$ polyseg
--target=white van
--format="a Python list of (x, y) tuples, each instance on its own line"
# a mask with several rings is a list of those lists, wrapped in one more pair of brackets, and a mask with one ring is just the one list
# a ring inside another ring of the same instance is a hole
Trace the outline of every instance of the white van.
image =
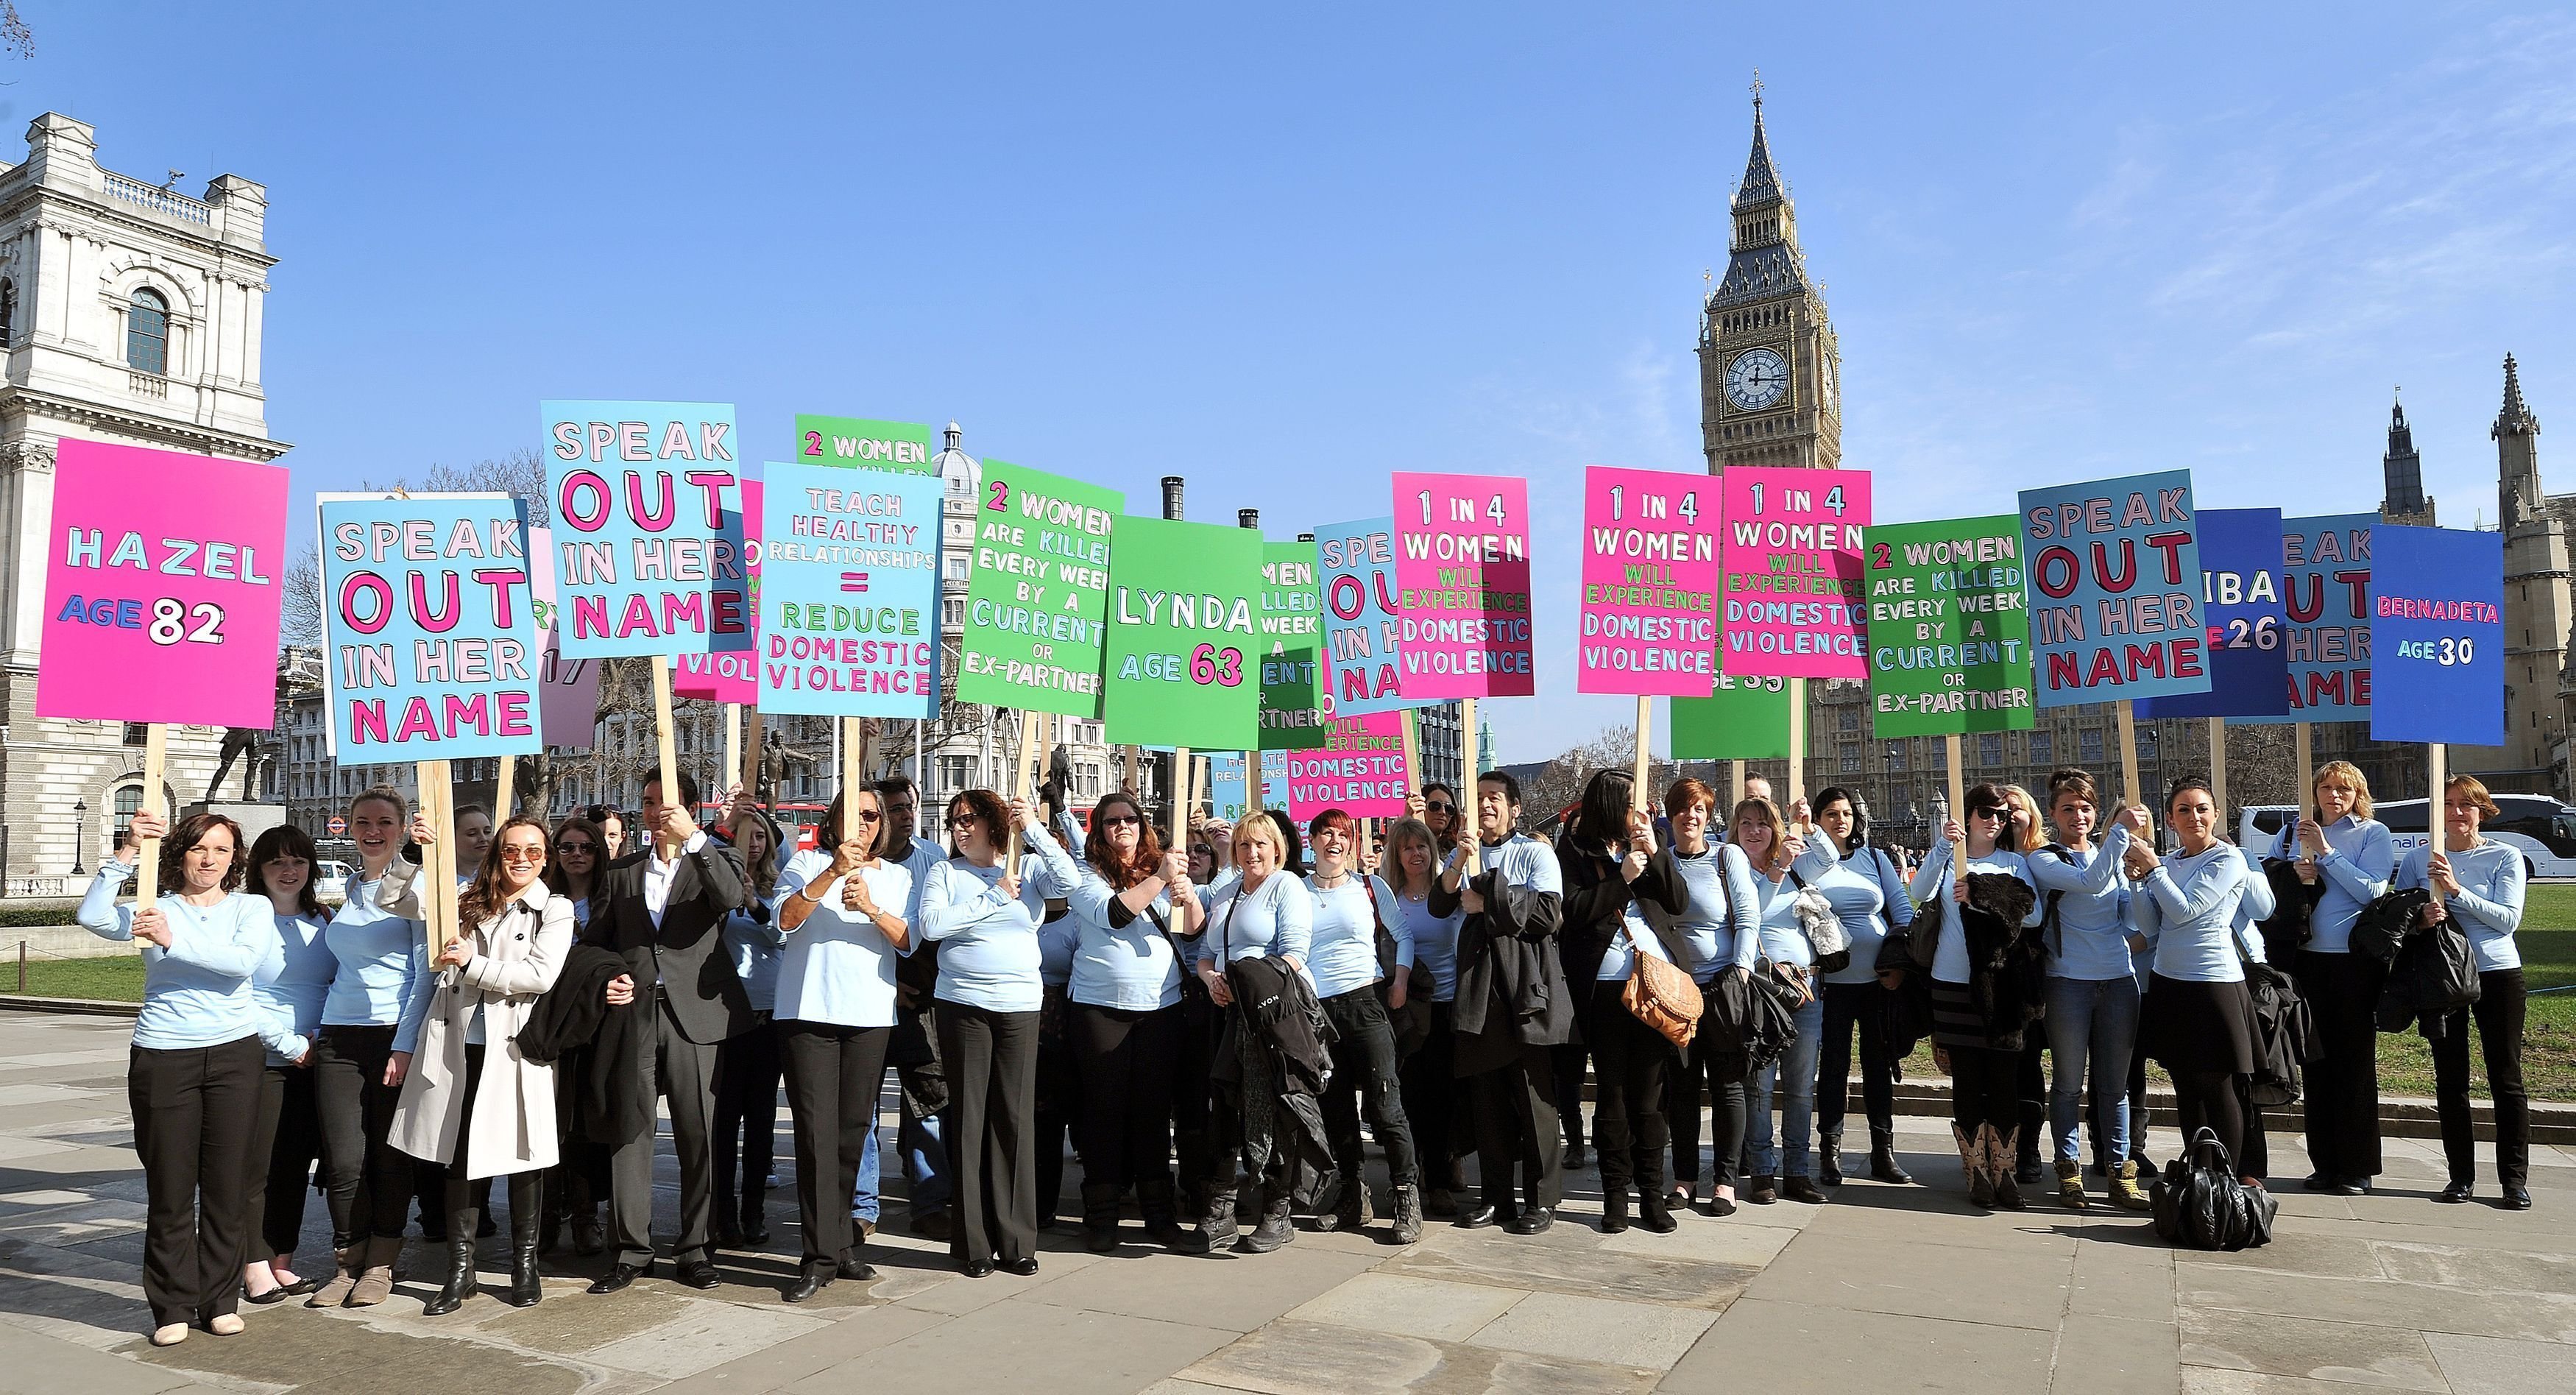
[[(2483, 822), (2480, 833), (2491, 839), (2515, 846), (2523, 852), (2527, 878), (2576, 877), (2576, 808), (2545, 796), (2522, 794), (2492, 794), (2501, 815)], [(2297, 811), (2289, 806), (2251, 806), (2241, 812), (2237, 843), (2253, 856), (2296, 855), (2283, 831)], [(2372, 815), (2389, 828), (2400, 857), (2428, 840), (2425, 799), (2417, 798), (2376, 803)]]

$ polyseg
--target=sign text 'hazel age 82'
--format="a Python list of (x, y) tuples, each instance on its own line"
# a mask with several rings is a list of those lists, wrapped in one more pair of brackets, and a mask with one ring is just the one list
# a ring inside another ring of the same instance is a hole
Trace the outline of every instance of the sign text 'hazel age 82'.
[(538, 632), (525, 550), (525, 510), (506, 493), (421, 495), (327, 494), (317, 497), (324, 607), (329, 734), (339, 764), (359, 764), (390, 759), (437, 760), (533, 754), (542, 748), (539, 714)]

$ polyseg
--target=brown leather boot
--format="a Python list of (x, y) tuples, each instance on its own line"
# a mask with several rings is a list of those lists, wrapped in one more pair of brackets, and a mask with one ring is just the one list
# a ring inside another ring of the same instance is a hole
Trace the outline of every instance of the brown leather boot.
[(400, 1256), (404, 1241), (399, 1237), (371, 1237), (366, 1241), (362, 1269), (343, 1306), (355, 1308), (377, 1305), (390, 1297), (394, 1280), (394, 1265)]
[(361, 1240), (347, 1247), (334, 1249), (335, 1270), (334, 1277), (308, 1299), (305, 1306), (312, 1308), (321, 1308), (342, 1306), (352, 1290), (359, 1276), (360, 1262), (365, 1250), (365, 1241)]

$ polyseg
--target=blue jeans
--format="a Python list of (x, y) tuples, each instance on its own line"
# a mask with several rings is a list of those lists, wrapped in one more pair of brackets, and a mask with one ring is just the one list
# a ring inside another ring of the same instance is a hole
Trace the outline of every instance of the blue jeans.
[[(898, 1129), (898, 1145), (902, 1149), (904, 1173), (910, 1190), (912, 1212), (916, 1217), (945, 1211), (950, 1191), (941, 1124), (937, 1114), (917, 1119), (908, 1107), (903, 1110)], [(880, 1165), (878, 1131), (871, 1128), (864, 1144), (851, 1215), (876, 1224), (880, 1219)]]
[(2114, 1165), (2130, 1156), (2128, 1074), (2136, 1044), (2141, 998), (2135, 979), (2128, 975), (2102, 980), (2076, 980), (2051, 975), (2046, 985), (2046, 1027), (2052, 1060), (2051, 1121), (2059, 1162), (2080, 1161), (2080, 1124), (2089, 1058), (2096, 1124), (2108, 1146), (2103, 1151)]
[[(1757, 1072), (1749, 1088), (1747, 1138), (1756, 1176), (1813, 1177), (1811, 1150), (1817, 1062), (1822, 1035), (1823, 1009), (1821, 998), (1809, 1002), (1794, 1013), (1796, 1036), (1781, 1059)], [(1779, 1095), (1786, 1159), (1776, 1157), (1771, 1110), (1775, 1090), (1784, 1079), (1787, 1083)]]

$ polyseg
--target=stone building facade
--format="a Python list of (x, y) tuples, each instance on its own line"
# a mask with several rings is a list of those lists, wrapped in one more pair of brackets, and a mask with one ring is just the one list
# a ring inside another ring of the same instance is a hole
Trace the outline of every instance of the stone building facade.
[[(146, 792), (141, 784), (142, 727), (114, 722), (37, 719), (34, 712), (57, 441), (70, 437), (266, 462), (288, 449), (268, 436), (261, 371), (264, 300), (275, 259), (264, 246), (264, 187), (233, 174), (214, 178), (197, 198), (177, 191), (178, 170), (159, 185), (101, 167), (93, 126), (50, 112), (28, 125), (26, 160), (0, 169), (0, 516), (0, 731), (0, 869), (12, 894), (52, 894), (75, 866), (94, 867), (130, 815), (149, 800), (169, 810), (205, 797), (221, 757), (222, 728), (171, 727), (164, 789)], [(239, 798), (245, 773), (255, 790), (266, 783), (264, 745), (226, 779), (227, 793)]]

